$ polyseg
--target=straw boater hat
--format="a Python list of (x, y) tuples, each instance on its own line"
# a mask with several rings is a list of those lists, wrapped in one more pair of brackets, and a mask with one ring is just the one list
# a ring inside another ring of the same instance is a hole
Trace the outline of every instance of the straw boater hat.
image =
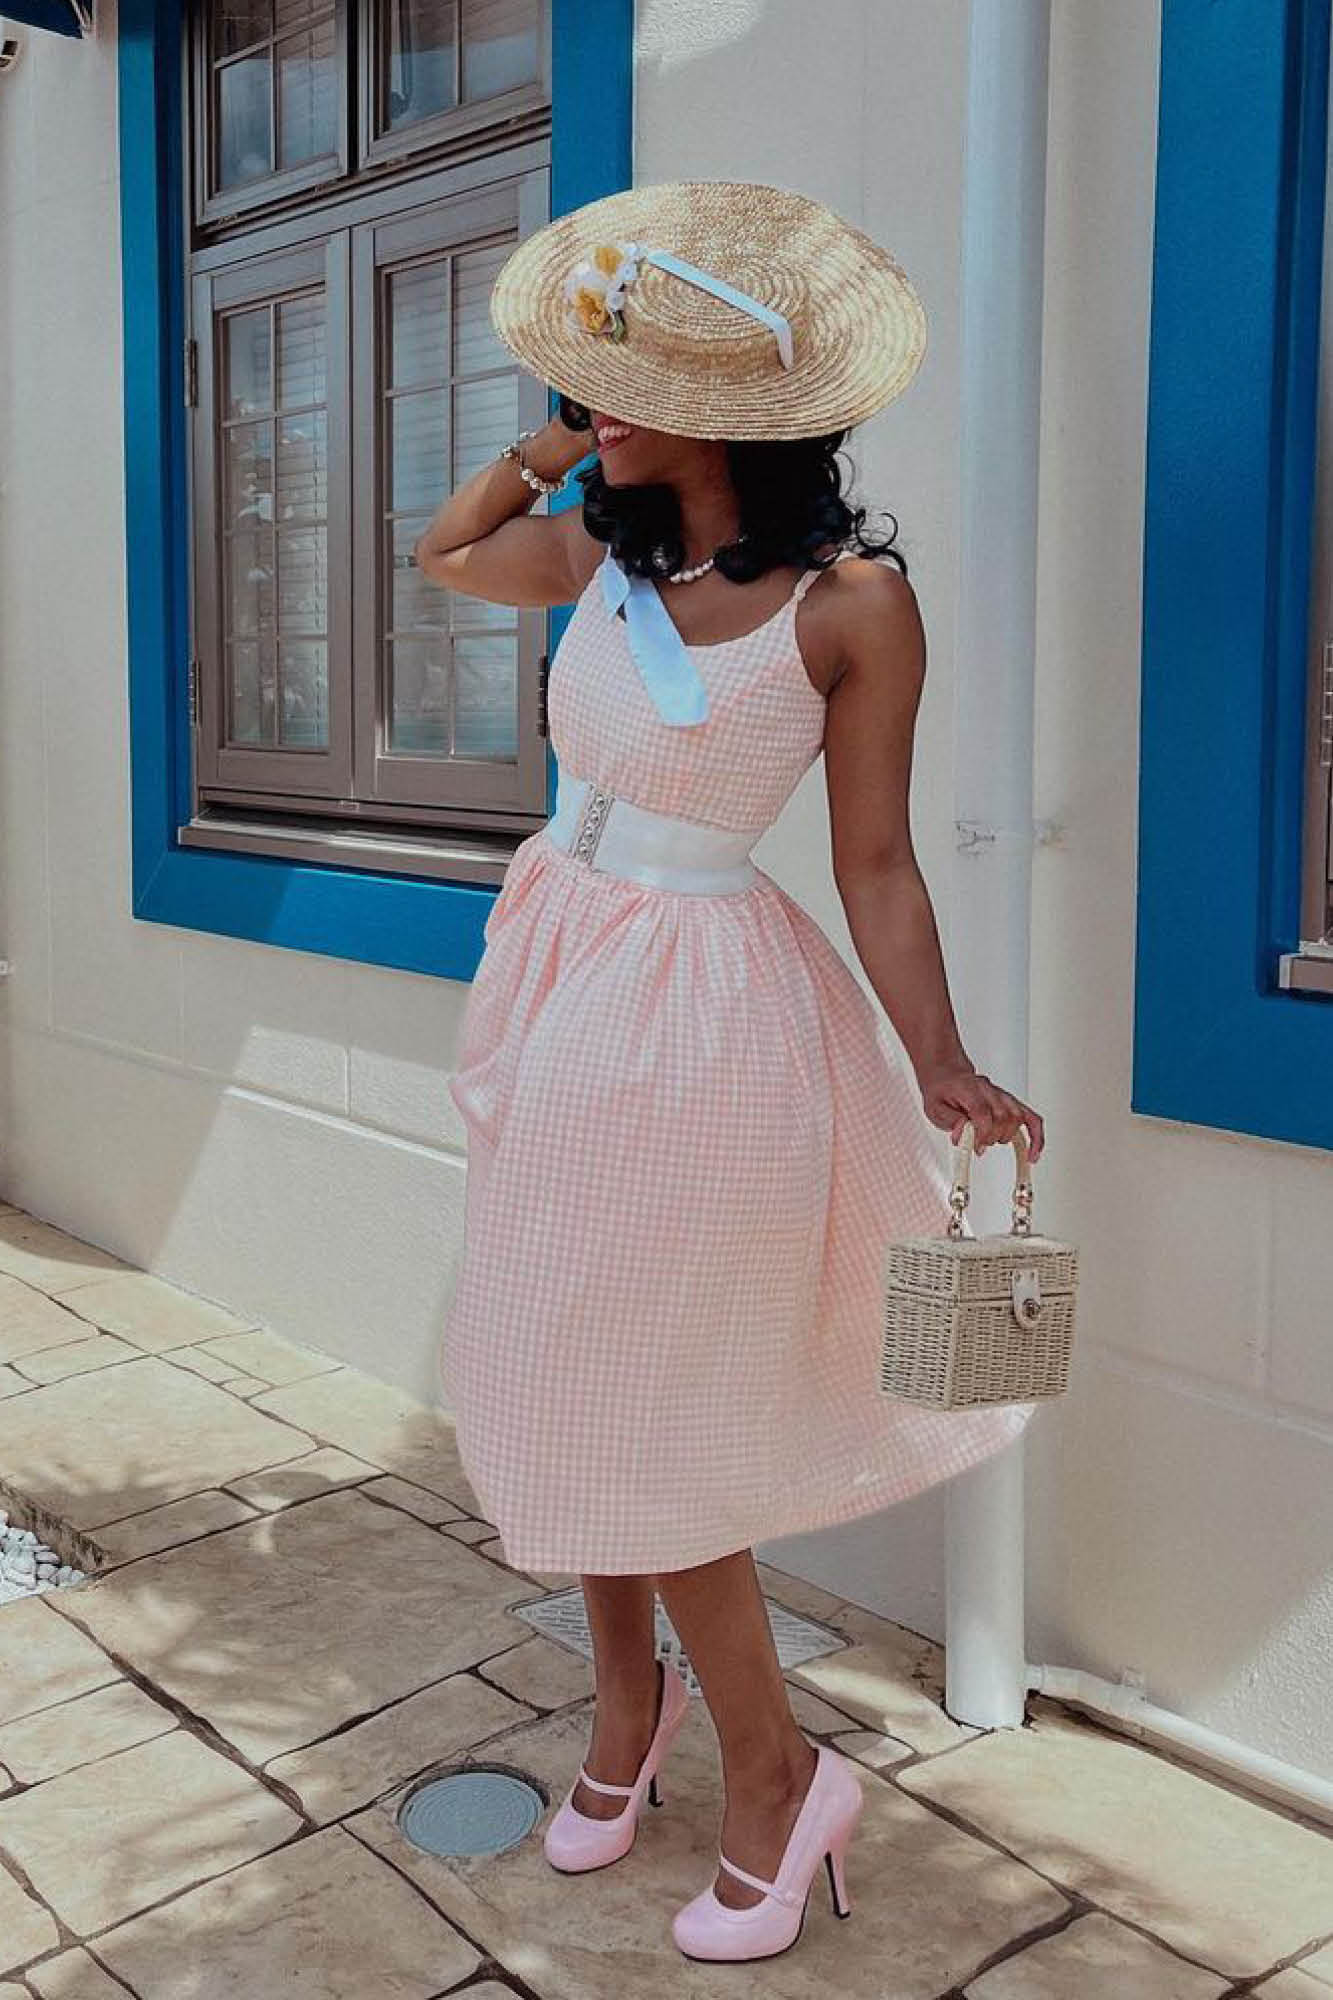
[(535, 231), (516, 246), (495, 281), (490, 300), (491, 320), (500, 338), (526, 368), (583, 405), (635, 423), (700, 438), (793, 439), (852, 427), (897, 396), (911, 381), (926, 349), (926, 316), (917, 293), (893, 255), (822, 203), (766, 183), (701, 180), (640, 185), (585, 204)]

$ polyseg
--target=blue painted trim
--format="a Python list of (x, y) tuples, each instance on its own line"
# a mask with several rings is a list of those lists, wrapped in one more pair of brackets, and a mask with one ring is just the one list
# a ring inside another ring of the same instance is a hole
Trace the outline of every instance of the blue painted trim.
[[(190, 810), (186, 665), (188, 655), (187, 438), (182, 368), (185, 315), (180, 16), (177, 0), (120, 0), (118, 45), (126, 466), (133, 913), (142, 919), (459, 979), (471, 979), (484, 947), (484, 925), (497, 892), (493, 886), (446, 882), (180, 847), (174, 831)], [(630, 184), (633, 0), (553, 0), (552, 214), (557, 214)], [(570, 611), (552, 612), (551, 644), (556, 644)]]
[(67, 37), (82, 38), (82, 27), (70, 0), (9, 0), (2, 12), (7, 20), (43, 30), (48, 30)]
[(1318, 346), (1326, 144), (1330, 0), (1164, 0), (1148, 409), (1132, 1109), (1143, 1113), (1324, 1148), (1333, 1147), (1333, 1003), (1276, 986), (1276, 955), (1297, 945)]

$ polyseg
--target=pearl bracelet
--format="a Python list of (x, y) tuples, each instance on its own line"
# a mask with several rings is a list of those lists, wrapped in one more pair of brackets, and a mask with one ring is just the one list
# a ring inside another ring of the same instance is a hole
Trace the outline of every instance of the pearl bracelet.
[(538, 493), (548, 495), (560, 491), (568, 477), (567, 473), (557, 480), (545, 480), (522, 462), (521, 442), (536, 434), (531, 430), (524, 430), (499, 453), (500, 458), (514, 458), (523, 480)]

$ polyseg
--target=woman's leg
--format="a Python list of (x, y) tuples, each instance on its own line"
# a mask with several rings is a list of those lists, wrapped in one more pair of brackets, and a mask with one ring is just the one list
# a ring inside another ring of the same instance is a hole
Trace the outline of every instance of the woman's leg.
[[(631, 1785), (655, 1733), (659, 1712), (659, 1683), (654, 1650), (654, 1578), (641, 1575), (582, 1575), (581, 1582), (593, 1642), (596, 1678), (596, 1708), (592, 1741), (585, 1763), (590, 1776), (608, 1784)], [(613, 1818), (624, 1810), (627, 1800), (594, 1792), (580, 1781), (571, 1801), (579, 1812), (594, 1818)]]
[[(720, 1845), (727, 1857), (745, 1870), (771, 1882), (815, 1770), (818, 1753), (795, 1723), (750, 1548), (703, 1565), (658, 1576), (655, 1582), (700, 1683), (720, 1741), (726, 1799)], [(748, 1907), (761, 1901), (761, 1893), (719, 1868), (713, 1887), (720, 1901), (731, 1907)]]

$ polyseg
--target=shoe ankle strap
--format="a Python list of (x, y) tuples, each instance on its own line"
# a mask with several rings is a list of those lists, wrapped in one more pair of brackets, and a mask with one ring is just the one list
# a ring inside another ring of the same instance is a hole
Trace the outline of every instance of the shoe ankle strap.
[(740, 1868), (728, 1860), (719, 1848), (719, 1859), (723, 1867), (731, 1874), (750, 1886), (762, 1891), (784, 1905), (794, 1906), (798, 1900), (797, 1896), (790, 1890), (779, 1889), (775, 1882), (767, 1882)]
[(592, 1790), (603, 1794), (629, 1797), (632, 1793), (635, 1787), (614, 1785), (591, 1779), (582, 1763), (579, 1768), (579, 1778)]

